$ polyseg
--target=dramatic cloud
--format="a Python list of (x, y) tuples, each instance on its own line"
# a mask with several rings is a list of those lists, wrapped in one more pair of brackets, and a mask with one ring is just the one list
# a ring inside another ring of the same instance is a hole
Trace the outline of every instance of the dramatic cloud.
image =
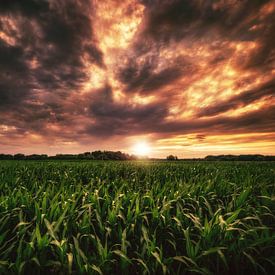
[(0, 2), (0, 152), (46, 153), (75, 152), (97, 149), (123, 150), (130, 151), (133, 144), (140, 140), (147, 140), (153, 148), (153, 156), (164, 156), (168, 153), (174, 153), (180, 156), (201, 156), (212, 153), (253, 153), (274, 154), (275, 110), (275, 0), (206, 0), (136, 0), (122, 1), (70, 0), (66, 1), (50, 0), (10, 0)]
[(226, 111), (234, 109), (238, 109), (240, 107), (246, 106), (263, 98), (265, 98), (271, 101), (274, 100), (275, 94), (275, 81), (274, 79), (270, 81), (266, 83), (265, 83), (258, 88), (242, 92), (242, 93), (228, 98), (224, 101), (219, 103), (218, 105), (209, 106), (209, 107), (203, 109), (201, 113), (198, 114), (199, 117), (204, 116), (211, 116), (226, 112)]

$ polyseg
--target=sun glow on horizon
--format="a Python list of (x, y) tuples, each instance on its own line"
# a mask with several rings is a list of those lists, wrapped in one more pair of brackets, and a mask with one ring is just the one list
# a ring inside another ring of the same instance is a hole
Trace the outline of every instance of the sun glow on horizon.
[(135, 155), (142, 156), (146, 156), (152, 152), (150, 151), (152, 151), (150, 146), (149, 145), (146, 141), (143, 141), (135, 143), (132, 149), (132, 150)]

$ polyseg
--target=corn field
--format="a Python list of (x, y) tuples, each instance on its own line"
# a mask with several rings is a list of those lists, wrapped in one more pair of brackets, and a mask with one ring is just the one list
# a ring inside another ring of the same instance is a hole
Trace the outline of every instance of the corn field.
[(0, 274), (188, 274), (275, 274), (275, 162), (194, 162), (82, 161), (0, 161)]

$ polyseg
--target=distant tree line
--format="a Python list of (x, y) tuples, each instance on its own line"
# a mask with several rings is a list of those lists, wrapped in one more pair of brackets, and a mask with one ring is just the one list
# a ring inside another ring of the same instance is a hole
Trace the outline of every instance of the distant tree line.
[[(103, 151), (97, 150), (99, 151), (81, 153), (79, 154), (58, 154), (54, 156), (49, 156), (46, 154), (30, 154), (32, 155), (17, 154), (13, 155), (9, 154), (0, 154), (0, 160), (134, 160), (138, 159), (136, 156), (127, 154), (120, 151)], [(209, 161), (275, 161), (275, 156), (266, 156), (258, 154), (252, 155), (215, 155), (217, 156), (210, 155), (203, 158), (182, 159), (178, 159), (178, 156), (170, 155), (166, 157), (166, 160), (173, 161), (179, 160), (192, 161), (198, 161), (202, 160)], [(143, 159), (149, 159), (148, 157)], [(151, 159), (154, 160), (159, 160), (157, 159)]]
[(255, 155), (220, 155), (214, 156), (210, 155), (204, 158), (204, 160), (209, 161), (275, 161), (275, 156), (268, 156), (257, 154), (253, 154)]
[(137, 158), (135, 156), (120, 152), (121, 151), (95, 151), (93, 152), (87, 152), (79, 154), (58, 154), (54, 156), (49, 156), (45, 154), (30, 154), (32, 155), (17, 154), (13, 155), (9, 154), (0, 154), (0, 160), (49, 160), (53, 159), (60, 160), (133, 160)]
[(248, 155), (209, 155), (204, 158), (184, 158), (178, 159), (178, 157), (174, 155), (168, 155), (165, 160), (172, 161), (182, 160), (187, 161), (275, 161), (275, 156), (267, 156), (259, 154), (250, 154)]

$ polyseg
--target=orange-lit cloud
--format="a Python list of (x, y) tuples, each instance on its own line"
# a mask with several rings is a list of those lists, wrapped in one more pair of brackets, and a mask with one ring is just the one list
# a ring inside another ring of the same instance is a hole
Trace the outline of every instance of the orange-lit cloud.
[(275, 154), (275, 37), (275, 1), (225, 0), (214, 1), (186, 0), (136, 0), (122, 1), (112, 0), (26, 1), (12, 0), (0, 4), (0, 153), (72, 153), (101, 149), (130, 151), (136, 140), (149, 142), (152, 149), (151, 155), (160, 157), (172, 153), (182, 156), (191, 157), (225, 153), (252, 153)]

